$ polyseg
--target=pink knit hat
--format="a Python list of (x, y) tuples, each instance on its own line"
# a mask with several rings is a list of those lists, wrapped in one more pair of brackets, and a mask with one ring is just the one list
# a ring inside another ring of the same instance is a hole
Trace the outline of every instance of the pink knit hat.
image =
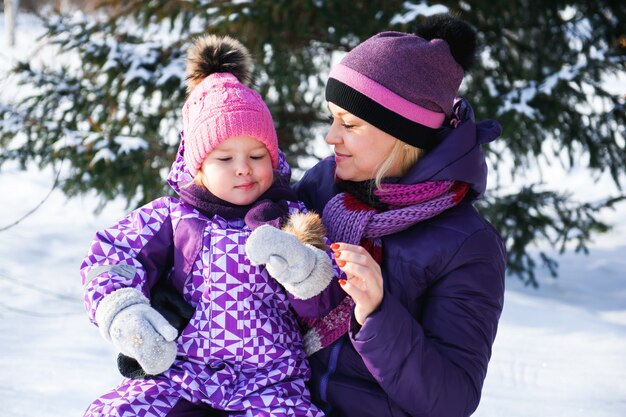
[(259, 94), (242, 83), (249, 80), (251, 76), (251, 59), (247, 50), (241, 43), (229, 37), (219, 37), (211, 35), (197, 39), (188, 52), (187, 65), (188, 97), (182, 109), (183, 125), (185, 140), (185, 162), (190, 173), (195, 176), (210, 152), (227, 139), (238, 136), (251, 136), (263, 143), (268, 150), (274, 169), (278, 164), (278, 141), (271, 114), (267, 106)]

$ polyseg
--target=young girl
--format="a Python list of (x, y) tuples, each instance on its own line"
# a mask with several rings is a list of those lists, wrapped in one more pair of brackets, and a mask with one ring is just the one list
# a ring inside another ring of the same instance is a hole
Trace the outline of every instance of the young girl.
[[(85, 293), (85, 306), (92, 322), (98, 326), (102, 335), (124, 354), (136, 360), (148, 376), (141, 379), (124, 379), (118, 387), (93, 402), (86, 412), (85, 416), (211, 416), (215, 415), (278, 416), (322, 416), (321, 412), (312, 404), (305, 383), (310, 373), (302, 345), (302, 339), (284, 289), (268, 276), (266, 269), (253, 264), (245, 254), (245, 244), (253, 229), (266, 225), (281, 227), (291, 214), (305, 211), (304, 204), (297, 202), (288, 184), (290, 172), (279, 149), (271, 115), (260, 96), (241, 82), (249, 81), (251, 60), (246, 49), (234, 39), (211, 36), (198, 40), (189, 51), (187, 71), (189, 96), (182, 109), (184, 133), (168, 181), (181, 198), (162, 197), (134, 211), (116, 225), (97, 233), (81, 269)], [(308, 297), (319, 293), (333, 278), (333, 267), (326, 251), (299, 242), (294, 236), (291, 241), (283, 239), (285, 258), (273, 256), (274, 274), (287, 283), (314, 285), (299, 294)], [(189, 323), (178, 331), (151, 304), (151, 291), (164, 282), (170, 284), (193, 309)]]

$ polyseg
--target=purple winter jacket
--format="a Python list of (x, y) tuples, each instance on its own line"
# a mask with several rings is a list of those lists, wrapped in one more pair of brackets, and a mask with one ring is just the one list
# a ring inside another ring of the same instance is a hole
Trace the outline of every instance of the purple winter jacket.
[[(471, 204), (471, 197), (457, 206), (431, 219), (419, 223), (401, 232), (383, 237), (383, 260), (381, 266), (384, 282), (384, 297), (380, 308), (367, 318), (362, 328), (353, 318), (349, 334), (310, 357), (313, 375), (310, 385), (314, 401), (330, 416), (408, 416), (451, 417), (471, 415), (478, 405), (503, 304), (506, 253), (501, 237)], [(460, 108), (462, 122), (448, 133), (437, 147), (422, 157), (399, 183), (410, 184), (431, 180), (459, 180), (470, 183), (474, 199), (482, 196), (486, 188), (487, 168), (481, 146), (499, 136), (502, 128), (491, 119), (475, 124), (470, 106), (463, 101)], [(334, 160), (328, 157), (309, 170), (295, 188), (299, 197), (310, 209), (321, 213), (325, 205), (338, 191), (334, 184)], [(301, 315), (314, 317), (320, 314), (320, 306), (333, 305), (334, 301), (316, 299), (318, 304), (295, 303)], [(323, 297), (336, 298), (339, 285), (331, 286)]]

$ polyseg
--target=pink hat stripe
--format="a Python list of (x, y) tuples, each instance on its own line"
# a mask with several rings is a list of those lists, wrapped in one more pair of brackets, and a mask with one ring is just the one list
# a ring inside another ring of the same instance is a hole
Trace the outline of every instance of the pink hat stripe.
[(431, 128), (438, 128), (442, 126), (446, 114), (432, 111), (407, 100), (362, 74), (342, 64), (336, 64), (330, 72), (329, 77), (337, 80), (359, 92), (386, 108), (412, 121)]

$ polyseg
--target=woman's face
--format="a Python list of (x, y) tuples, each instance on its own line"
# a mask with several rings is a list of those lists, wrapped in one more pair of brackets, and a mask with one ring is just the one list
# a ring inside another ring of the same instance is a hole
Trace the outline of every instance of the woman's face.
[[(329, 131), (325, 139), (328, 144), (334, 146), (337, 177), (344, 180), (361, 181), (374, 178), (377, 170), (387, 158), (395, 144), (397, 139), (341, 108), (330, 101), (328, 107), (332, 117), (332, 123)], [(391, 176), (397, 176), (401, 175), (400, 161), (396, 161), (386, 175)]]

